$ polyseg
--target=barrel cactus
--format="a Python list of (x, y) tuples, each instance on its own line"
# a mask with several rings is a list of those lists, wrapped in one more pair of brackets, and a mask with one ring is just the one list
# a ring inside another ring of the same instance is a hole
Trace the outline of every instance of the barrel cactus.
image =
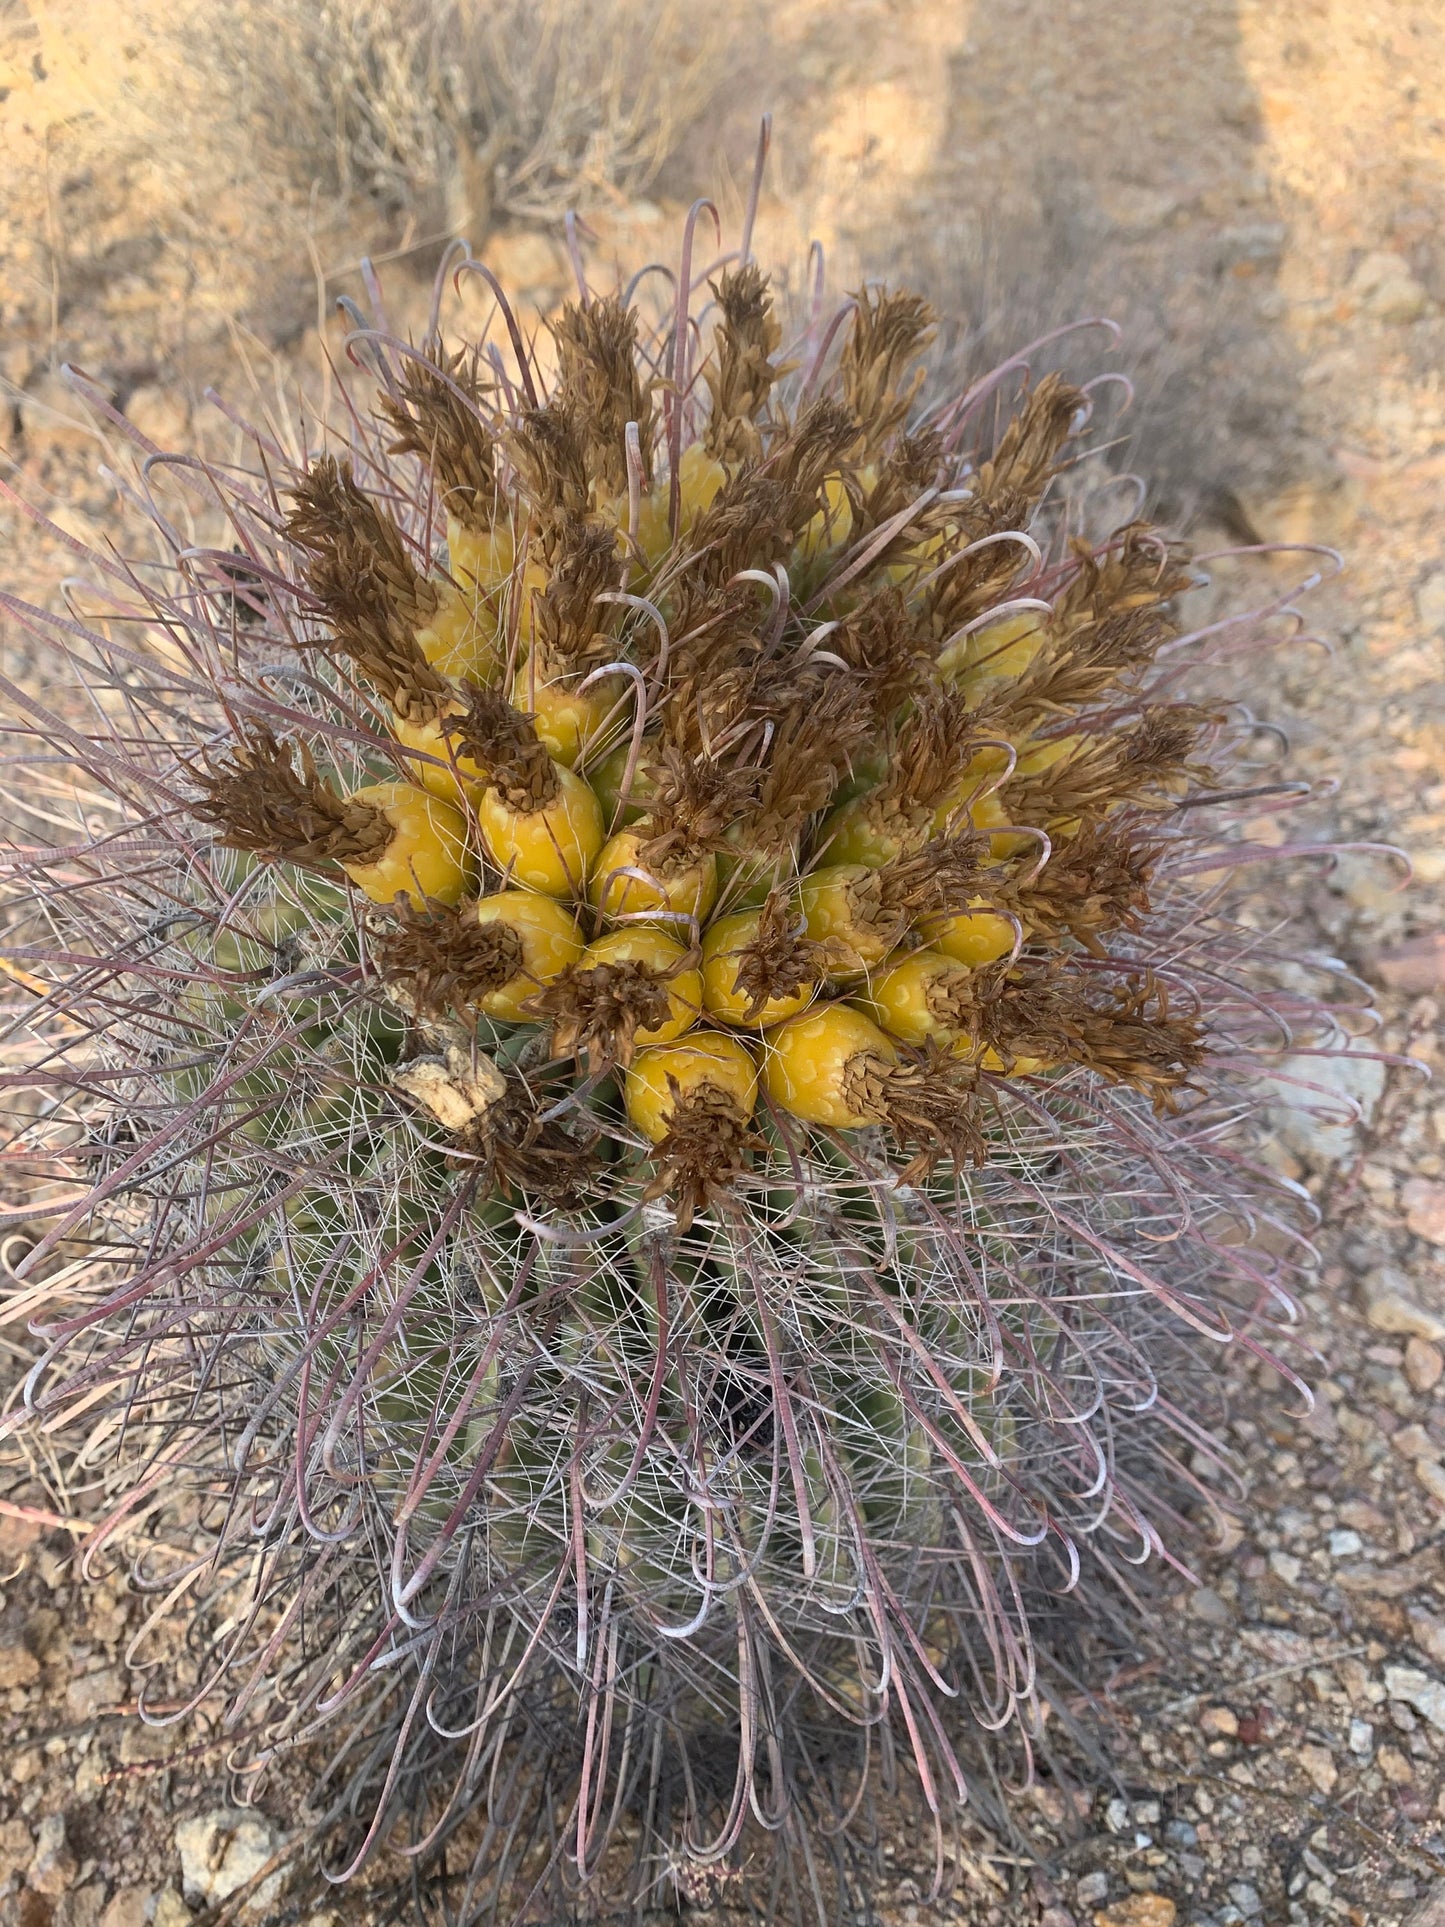
[[(37, 1077), (76, 1090), (90, 1175), (25, 1262), (99, 1240), (86, 1289), (47, 1324), (19, 1423), (86, 1415), (88, 1460), (117, 1496), (95, 1545), (123, 1547), (158, 1604), (133, 1660), (153, 1664), (169, 1617), (194, 1661), (186, 1704), (221, 1703), (244, 1771), (329, 1743), (310, 1796), (339, 1879), (386, 1841), (418, 1854), (455, 1839), (474, 1856), (464, 1908), (621, 1892), (644, 1901), (745, 1876), (816, 1895), (875, 1784), (911, 1785), (940, 1825), (1047, 1747), (1058, 1627), (1136, 1611), (1131, 1566), (1167, 1560), (1207, 1499), (1208, 1383), (1225, 1346), (1266, 1349), (1308, 1261), (1299, 1197), (1253, 1157), (1247, 1126), (1260, 1055), (1332, 1044), (1339, 1020), (1261, 932), (1230, 921), (1220, 896), (1239, 849), (1235, 804), (1277, 777), (1248, 711), (1199, 665), (1246, 626), (1182, 635), (1177, 606), (1196, 574), (1177, 539), (1108, 514), (1120, 491), (1086, 486), (1105, 390), (1013, 362), (964, 387), (925, 374), (934, 317), (916, 294), (868, 285), (792, 339), (749, 243), (695, 271), (696, 211), (662, 312), (586, 285), (532, 343), (497, 289), (504, 352), (430, 332), (408, 344), (358, 313), (345, 404), (323, 429), (247, 427), (228, 462), (143, 450), (152, 553), (88, 556), (92, 591), (74, 620), (19, 613), (69, 654), (86, 711), (12, 690), (30, 784), (72, 798), (66, 836), (10, 855), (8, 955), (37, 990), (52, 1046)], [(160, 1556), (164, 1507), (181, 1502), (192, 1551)]]

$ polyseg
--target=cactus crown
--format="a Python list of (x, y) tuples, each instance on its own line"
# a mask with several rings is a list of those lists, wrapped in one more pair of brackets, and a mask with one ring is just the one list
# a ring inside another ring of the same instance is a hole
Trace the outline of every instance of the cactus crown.
[(555, 1875), (651, 1892), (667, 1868), (741, 1869), (763, 1839), (792, 1854), (820, 1801), (846, 1812), (900, 1748), (934, 1814), (989, 1786), (979, 1748), (1013, 1720), (1024, 1761), (1046, 1744), (1032, 1613), (1063, 1590), (1108, 1618), (1132, 1598), (1119, 1562), (1163, 1550), (1160, 1521), (1188, 1510), (1209, 1437), (1178, 1388), (1195, 1344), (1259, 1339), (1308, 1255), (1271, 1183), (1234, 1142), (1251, 1052), (1331, 1027), (1305, 996), (1269, 983), (1269, 948), (1219, 910), (1220, 776), (1249, 740), (1218, 701), (1186, 698), (1174, 663), (1185, 556), (1147, 525), (1103, 526), (1071, 479), (1092, 436), (1092, 393), (1022, 363), (918, 413), (932, 314), (912, 293), (863, 288), (842, 318), (788, 343), (766, 277), (749, 257), (682, 276), (676, 308), (653, 324), (619, 297), (583, 292), (555, 326), (552, 382), (511, 327), (517, 362), (376, 335), (378, 393), (353, 397), (345, 454), (281, 451), (263, 434), (240, 480), (214, 472), (232, 543), (187, 546), (158, 518), (163, 566), (124, 577), (125, 621), (69, 636), (116, 700), (89, 732), (30, 714), (125, 812), (127, 830), (13, 862), (9, 889), (96, 1113), (98, 1180), (31, 1261), (90, 1223), (113, 1275), (57, 1332), (29, 1396), (43, 1410), (111, 1402), (151, 1467), (221, 1498), (210, 1549), (215, 1636), (202, 1687), (227, 1693), (252, 1765), (338, 1721), (347, 1739), (315, 1795), (346, 1872), (404, 1815), (418, 1849), (464, 1835), (495, 1893)]

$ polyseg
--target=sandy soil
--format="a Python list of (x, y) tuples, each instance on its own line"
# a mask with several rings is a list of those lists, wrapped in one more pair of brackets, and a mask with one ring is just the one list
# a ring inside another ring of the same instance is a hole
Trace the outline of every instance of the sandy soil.
[[(801, 281), (807, 237), (823, 239), (836, 283), (876, 270), (918, 279), (957, 317), (957, 354), (974, 360), (1079, 312), (1115, 314), (1139, 388), (1138, 456), (1166, 513), (1192, 516), (1203, 547), (1288, 540), (1336, 543), (1346, 564), (1309, 602), (1314, 644), (1253, 668), (1242, 697), (1288, 728), (1316, 801), (1251, 826), (1262, 849), (1310, 835), (1400, 846), (1415, 865), (1408, 891), (1388, 857), (1359, 849), (1333, 868), (1283, 862), (1268, 887), (1292, 892), (1310, 936), (1378, 987), (1386, 1050), (1434, 1058), (1445, 983), (1445, 17), (1433, 0), (1045, 0), (783, 0), (771, 13), (766, 61), (740, 44), (738, 68), (779, 110), (775, 184), (759, 232), (783, 275)], [(1118, 1776), (1080, 1799), (1049, 1786), (1025, 1809), (1041, 1867), (980, 1836), (954, 1864), (955, 1888), (935, 1911), (909, 1836), (881, 1842), (873, 1898), (888, 1920), (956, 1919), (1022, 1927), (1445, 1922), (1445, 1101), (1416, 1070), (1358, 1074), (1359, 1129), (1296, 1123), (1277, 1138), (1277, 1159), (1320, 1200), (1324, 1267), (1306, 1306), (1318, 1404), (1298, 1419), (1273, 1375), (1232, 1365), (1230, 1432), (1247, 1492), (1233, 1526), (1132, 1665), (1107, 1684), (1099, 1729)], [(0, 1), (0, 460), (6, 481), (88, 539), (111, 525), (99, 447), (54, 371), (67, 358), (105, 379), (130, 417), (163, 442), (183, 442), (203, 383), (248, 355), (260, 378), (313, 361), (320, 307), (306, 254), (243, 266), (254, 211), (237, 185), (187, 209), (143, 86), (156, 28), (137, 6), (97, 33), (94, 4)], [(78, 1585), (69, 1533), (11, 1513), (0, 1518), (0, 1920), (32, 1927), (175, 1927), (184, 1919), (178, 1829), (228, 1802), (221, 1753), (209, 1740), (172, 1762), (133, 1720), (121, 1653), (134, 1610), (119, 1584)], [(566, 291), (565, 257), (553, 236), (513, 229), (487, 243), (500, 275), (545, 307)], [(53, 602), (58, 556), (17, 517), (4, 518), (6, 585)], [(665, 197), (599, 219), (601, 247), (653, 249), (676, 217)], [(7, 1474), (10, 1504), (68, 1512), (58, 1465), (39, 1457)], [(346, 290), (362, 233), (330, 231), (327, 295)], [(5, 674), (44, 678), (46, 663), (14, 630), (0, 638)], [(403, 314), (422, 298), (407, 255), (389, 270)], [(225, 132), (222, 102), (214, 130), (196, 129), (199, 180)], [(264, 1860), (285, 1826), (277, 1809), (247, 1846)], [(7, 1376), (26, 1351), (13, 1325), (4, 1337)], [(1297, 557), (1252, 565), (1281, 584)]]

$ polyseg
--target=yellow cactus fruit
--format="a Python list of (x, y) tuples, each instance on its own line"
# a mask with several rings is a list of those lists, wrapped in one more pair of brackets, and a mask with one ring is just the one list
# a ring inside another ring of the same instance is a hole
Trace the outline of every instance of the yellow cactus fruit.
[(881, 1121), (884, 1112), (878, 1101), (879, 1073), (898, 1061), (895, 1046), (866, 1014), (845, 1004), (830, 1003), (801, 1014), (769, 1032), (763, 1046), (762, 1073), (764, 1087), (774, 1103), (802, 1121), (844, 1130)]
[(378, 856), (369, 860), (343, 860), (342, 866), (357, 886), (372, 901), (385, 904), (404, 896), (420, 909), (428, 898), (454, 906), (466, 892), (472, 872), (466, 846), (466, 818), (454, 806), (408, 783), (393, 781), (366, 786), (353, 793), (349, 801), (380, 811), (392, 825), (392, 836)]
[(828, 972), (835, 976), (856, 975), (882, 962), (892, 950), (899, 934), (896, 920), (882, 912), (873, 867), (859, 863), (825, 865), (800, 878), (799, 894), (808, 937), (824, 946)]
[[(823, 550), (841, 547), (849, 540), (853, 527), (853, 511), (842, 475), (835, 473), (826, 478), (823, 486), (824, 502), (803, 531), (799, 546), (804, 555), (811, 558)], [(876, 480), (876, 471), (864, 468), (858, 476), (859, 486), (865, 490)]]
[[(680, 530), (687, 530), (710, 506), (729, 475), (721, 462), (708, 455), (702, 443), (693, 443), (683, 450), (680, 466)], [(663, 480), (641, 501), (637, 532), (637, 544), (648, 563), (656, 563), (671, 547), (671, 481)], [(621, 528), (626, 529), (628, 512), (627, 496), (621, 496), (615, 509)]]
[(747, 953), (760, 945), (763, 913), (755, 909), (719, 918), (712, 923), (703, 939), (701, 980), (703, 1001), (709, 1015), (729, 1025), (761, 1028), (779, 1023), (803, 1010), (817, 994), (817, 981), (804, 982), (788, 994), (766, 996), (759, 1005), (747, 986), (739, 983), (739, 969)]
[(584, 691), (561, 680), (546, 681), (533, 672), (531, 659), (519, 669), (512, 696), (519, 709), (532, 715), (537, 735), (557, 762), (570, 768), (616, 710), (624, 678), (607, 678)]
[(649, 752), (656, 754), (656, 746), (652, 739), (646, 739), (636, 764), (625, 801), (622, 792), (632, 751), (630, 735), (595, 761), (588, 759), (585, 772), (602, 806), (604, 821), (610, 830), (625, 828), (644, 815), (654, 787), (653, 779), (647, 773), (646, 765)]
[(824, 824), (818, 839), (818, 847), (832, 865), (861, 865), (875, 870), (907, 854), (927, 840), (930, 828), (926, 818), (911, 840), (904, 832), (908, 826), (899, 818), (882, 819), (874, 793), (865, 792), (834, 810)]
[(404, 748), (419, 752), (417, 759), (407, 759), (407, 768), (416, 781), (437, 797), (450, 803), (467, 802), (475, 807), (486, 780), (486, 771), (474, 760), (462, 754), (447, 740), (445, 717), (428, 717), (422, 720), (411, 720), (398, 715), (393, 718), (392, 729), (396, 739)]
[(959, 1005), (966, 1002), (967, 985), (972, 974), (968, 967), (940, 952), (925, 948), (890, 960), (886, 966), (872, 975), (860, 1001), (877, 1023), (891, 1035), (911, 1045), (922, 1045), (930, 1036), (949, 1046), (968, 1045), (958, 1018)]
[(430, 665), (453, 679), (492, 683), (502, 668), (503, 654), (499, 644), (496, 611), (481, 594), (469, 585), (458, 588), (447, 582), (440, 586), (440, 602), (427, 623), (416, 632), (416, 643)]
[(640, 856), (647, 835), (636, 830), (623, 830), (606, 839), (593, 871), (591, 903), (607, 921), (656, 913), (679, 918), (705, 919), (717, 900), (717, 860), (710, 852), (668, 874), (654, 874)]
[(501, 891), (482, 897), (474, 908), (478, 924), (502, 924), (515, 933), (521, 943), (520, 969), (507, 983), (478, 999), (478, 1006), (487, 1017), (506, 1022), (524, 1021), (527, 1014), (523, 1007), (538, 988), (554, 981), (583, 955), (583, 935), (575, 919), (557, 899), (521, 889)]
[(1014, 949), (1016, 933), (1013, 921), (987, 906), (985, 899), (973, 897), (965, 910), (923, 919), (917, 932), (926, 944), (970, 968), (982, 967), (1009, 955)]
[(489, 857), (509, 882), (554, 897), (581, 896), (604, 839), (600, 807), (590, 786), (570, 769), (555, 764), (556, 790), (550, 801), (535, 809), (516, 809), (497, 788), (486, 791), (477, 805), (478, 820)]
[(720, 1094), (744, 1121), (752, 1115), (757, 1099), (758, 1071), (751, 1053), (736, 1039), (723, 1033), (697, 1030), (675, 1043), (641, 1051), (627, 1070), (623, 1098), (630, 1123), (651, 1143), (660, 1143), (672, 1130), (679, 1105), (705, 1090)]
[(450, 513), (447, 518), (448, 570), (462, 587), (472, 586), (484, 593), (495, 589), (508, 580), (515, 565), (516, 553), (514, 536), (510, 524), (500, 520), (486, 527), (471, 526)]
[(587, 946), (580, 961), (580, 968), (627, 963), (640, 963), (667, 977), (666, 993), (670, 1013), (664, 1023), (636, 1031), (635, 1043), (642, 1046), (660, 1045), (673, 1041), (697, 1024), (703, 1008), (703, 976), (697, 968), (687, 966), (688, 950), (680, 943), (655, 927), (635, 926), (603, 934)]
[(1046, 641), (1045, 618), (1040, 610), (1023, 610), (1001, 617), (948, 644), (936, 659), (939, 673), (946, 680), (972, 684), (993, 681), (1012, 680), (1024, 674), (1036, 660)]

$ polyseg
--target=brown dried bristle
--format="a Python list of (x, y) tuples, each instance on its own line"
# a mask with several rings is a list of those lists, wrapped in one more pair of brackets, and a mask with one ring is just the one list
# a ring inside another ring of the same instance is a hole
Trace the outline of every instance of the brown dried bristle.
[(574, 1209), (587, 1200), (590, 1182), (599, 1167), (596, 1129), (575, 1135), (559, 1119), (541, 1119), (556, 1097), (544, 1086), (535, 1090), (526, 1079), (509, 1075), (505, 1096), (489, 1107), (458, 1143), (483, 1161), (482, 1187), (485, 1192), (535, 1199), (562, 1209)]
[(1149, 910), (1149, 886), (1163, 847), (1127, 822), (1086, 823), (1077, 834), (1058, 843), (1041, 871), (1026, 884), (999, 893), (1000, 901), (1025, 919), (1035, 941), (1056, 945), (1066, 935), (1074, 937), (1093, 954), (1101, 953), (1101, 934), (1114, 930), (1139, 931)]
[(761, 456), (763, 443), (759, 425), (775, 382), (790, 369), (791, 364), (777, 365), (772, 360), (781, 341), (781, 328), (774, 315), (767, 277), (751, 262), (726, 271), (718, 282), (709, 284), (723, 316), (716, 335), (716, 355), (703, 370), (712, 401), (703, 446), (712, 458), (727, 463), (754, 462)]
[(251, 725), (228, 754), (207, 753), (205, 773), (193, 770), (203, 793), (190, 804), (196, 816), (222, 829), (224, 846), (286, 860), (314, 869), (329, 869), (343, 860), (367, 864), (380, 858), (392, 840), (394, 827), (384, 812), (361, 800), (342, 797), (318, 775), (309, 746), (280, 741), (265, 726)]
[(901, 1152), (914, 1154), (898, 1176), (905, 1185), (923, 1182), (945, 1159), (957, 1166), (986, 1163), (987, 1149), (981, 1126), (978, 1071), (974, 1062), (954, 1054), (930, 1039), (911, 1062), (873, 1066), (869, 1098)]
[(474, 348), (436, 359), (412, 355), (404, 361), (394, 390), (380, 397), (380, 410), (398, 433), (388, 452), (414, 454), (426, 462), (434, 477), (443, 509), (471, 530), (488, 530), (499, 514), (494, 439), (481, 411), (495, 384), (482, 381), (480, 351)]
[(372, 953), (383, 980), (388, 986), (400, 986), (419, 1013), (440, 1016), (450, 1011), (465, 1019), (482, 997), (501, 989), (522, 973), (525, 951), (519, 933), (501, 920), (479, 923), (471, 906), (453, 909), (430, 899), (422, 910), (400, 897), (388, 908), (392, 922), (373, 929)]
[(545, 406), (525, 411), (510, 431), (507, 445), (534, 513), (534, 534), (543, 559), (550, 565), (559, 551), (568, 529), (588, 517), (591, 493), (587, 462), (589, 445), (588, 428), (571, 407), (555, 396)]
[(631, 1063), (638, 1033), (659, 1030), (671, 1016), (669, 984), (675, 972), (659, 970), (639, 958), (583, 966), (575, 964), (527, 1000), (527, 1015), (553, 1022), (553, 1049), (558, 1056), (576, 1056), (593, 1072)]
[(681, 1233), (689, 1229), (696, 1212), (728, 1189), (745, 1168), (748, 1152), (762, 1147), (731, 1094), (705, 1080), (683, 1093), (674, 1077), (668, 1079), (672, 1102), (667, 1132), (651, 1149), (656, 1172), (645, 1193), (646, 1197), (670, 1196)]
[(751, 771), (733, 769), (690, 756), (669, 745), (647, 769), (650, 787), (647, 817), (636, 827), (640, 837), (639, 854), (644, 865), (661, 875), (676, 874), (703, 855), (728, 848), (728, 832), (751, 801), (756, 787)]
[(557, 402), (579, 428), (587, 470), (610, 495), (619, 496), (627, 487), (625, 440), (628, 423), (637, 424), (644, 487), (651, 484), (653, 463), (654, 415), (650, 384), (643, 380), (638, 364), (636, 311), (625, 307), (617, 294), (590, 299), (585, 305), (567, 305), (553, 328), (558, 354)]
[(733, 954), (735, 986), (749, 1000), (743, 1016), (747, 1022), (755, 1022), (769, 1001), (785, 999), (820, 982), (826, 970), (826, 946), (808, 937), (806, 928), (783, 891), (773, 890), (758, 911), (758, 931), (756, 937)]
[(897, 858), (878, 869), (879, 902), (887, 915), (915, 924), (928, 917), (967, 908), (975, 894), (986, 888), (997, 894), (996, 872), (988, 857), (987, 838), (967, 825), (944, 837), (932, 838), (913, 854)]
[(928, 302), (911, 292), (864, 288), (854, 298), (856, 304), (852, 325), (842, 354), (840, 371), (844, 400), (862, 435), (864, 459), (873, 455), (904, 420), (925, 378), (922, 368), (908, 374), (934, 334), (936, 318)]
[(589, 660), (610, 654), (613, 646), (608, 630), (616, 622), (617, 607), (598, 603), (598, 597), (619, 587), (623, 571), (614, 534), (605, 526), (568, 520), (560, 526), (552, 571), (546, 590), (535, 597), (533, 613), (538, 664), (543, 675), (550, 677), (590, 666)]
[(466, 758), (483, 770), (487, 787), (501, 795), (511, 808), (524, 814), (540, 810), (556, 798), (561, 784), (554, 761), (536, 734), (532, 718), (514, 708), (496, 690), (469, 683), (461, 688), (461, 707), (444, 720), (445, 734), (459, 759)]

